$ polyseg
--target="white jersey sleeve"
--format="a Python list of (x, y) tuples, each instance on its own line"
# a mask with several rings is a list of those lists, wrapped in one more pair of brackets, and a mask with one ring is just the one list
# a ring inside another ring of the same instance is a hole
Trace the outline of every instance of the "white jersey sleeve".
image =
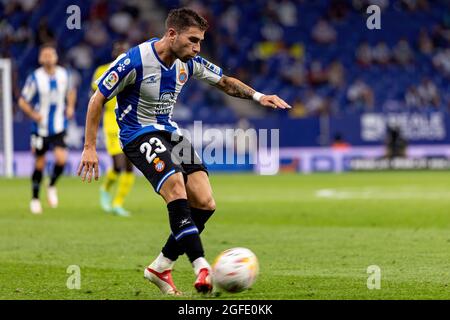
[(24, 86), (21, 93), (22, 97), (29, 103), (32, 101), (35, 96), (37, 92), (37, 85), (35, 76), (33, 71), (33, 73), (28, 76), (27, 78)]
[(197, 56), (188, 62), (189, 69), (192, 70), (192, 74), (195, 78), (203, 80), (211, 84), (215, 84), (222, 78), (223, 72), (221, 68), (217, 66), (200, 56)]

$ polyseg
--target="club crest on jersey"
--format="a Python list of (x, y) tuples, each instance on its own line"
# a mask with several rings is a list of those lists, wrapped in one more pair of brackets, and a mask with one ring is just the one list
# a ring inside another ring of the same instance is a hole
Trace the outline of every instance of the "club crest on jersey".
[(179, 80), (181, 84), (183, 84), (187, 81), (188, 77), (186, 72), (184, 68), (183, 67), (180, 71), (178, 78), (178, 80)]
[(158, 172), (162, 172), (164, 170), (165, 166), (165, 162), (162, 160), (158, 158), (154, 158), (156, 159), (152, 162), (154, 162), (155, 166), (154, 166), (156, 171)]
[(117, 72), (113, 71), (109, 73), (103, 81), (103, 85), (109, 90), (111, 90), (118, 81), (119, 80), (119, 76), (118, 76)]

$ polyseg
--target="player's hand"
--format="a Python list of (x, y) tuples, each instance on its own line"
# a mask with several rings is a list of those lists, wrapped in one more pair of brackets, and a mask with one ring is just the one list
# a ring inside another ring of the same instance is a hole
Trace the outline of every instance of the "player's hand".
[(66, 115), (67, 119), (71, 120), (73, 118), (74, 114), (74, 108), (67, 108), (66, 111)]
[(290, 109), (291, 107), (290, 105), (286, 103), (283, 99), (280, 98), (276, 95), (265, 95), (261, 97), (260, 101), (259, 101), (262, 106), (270, 107), (276, 109), (278, 108), (283, 109)]
[(33, 120), (37, 123), (40, 123), (42, 119), (42, 115), (41, 114), (37, 112), (33, 112), (31, 116), (32, 120)]
[(78, 170), (77, 175), (80, 176), (83, 182), (87, 179), (89, 184), (92, 180), (93, 175), (96, 181), (99, 177), (98, 158), (95, 148), (84, 148), (81, 158), (81, 161)]

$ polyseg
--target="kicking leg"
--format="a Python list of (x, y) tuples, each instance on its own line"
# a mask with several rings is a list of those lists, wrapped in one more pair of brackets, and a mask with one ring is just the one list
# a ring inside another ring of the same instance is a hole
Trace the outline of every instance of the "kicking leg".
[[(198, 292), (209, 292), (212, 288), (212, 283), (210, 275), (211, 267), (204, 257), (204, 253), (199, 234), (199, 230), (192, 219), (189, 206), (185, 184), (181, 173), (176, 173), (169, 177), (161, 189), (160, 192), (167, 204), (172, 235), (178, 245), (187, 255), (194, 268), (197, 279), (194, 285)], [(150, 265), (149, 270), (155, 268), (160, 270), (165, 266), (169, 271), (172, 267), (174, 262), (162, 252), (156, 260)]]
[[(123, 150), (128, 158), (144, 175), (152, 185), (156, 192), (162, 196), (167, 205), (171, 232), (175, 240), (187, 255), (193, 266), (197, 279), (194, 285), (198, 291), (207, 292), (213, 288), (210, 273), (211, 267), (204, 257), (204, 252), (198, 229), (191, 216), (187, 193), (181, 166), (173, 160), (171, 152), (173, 144), (168, 133), (155, 132), (142, 135), (125, 146)], [(171, 271), (174, 262), (162, 253), (144, 271), (144, 277), (156, 284), (163, 293), (170, 294), (177, 294), (178, 292), (173, 284), (171, 277)]]
[[(208, 175), (203, 171), (197, 171), (187, 176), (188, 178), (186, 188), (192, 219), (197, 227), (200, 234), (204, 230), (206, 222), (207, 222), (214, 212), (216, 207), (212, 193), (212, 189), (209, 182)], [(183, 248), (178, 244), (173, 235), (170, 235), (165, 245), (162, 250), (163, 255), (173, 261), (177, 260), (180, 255), (184, 254)]]

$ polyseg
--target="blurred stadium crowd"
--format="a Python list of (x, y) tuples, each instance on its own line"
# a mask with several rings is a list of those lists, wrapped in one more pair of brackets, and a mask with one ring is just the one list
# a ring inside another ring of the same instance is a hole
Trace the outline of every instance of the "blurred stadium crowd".
[[(174, 7), (191, 6), (207, 18), (211, 26), (202, 47), (202, 55), (223, 68), (225, 74), (234, 75), (261, 92), (276, 93), (295, 106), (290, 113), (285, 114), (249, 107), (249, 104), (226, 96), (197, 81), (191, 81), (179, 100), (175, 113), (175, 119), (186, 120), (200, 119), (219, 120), (235, 119), (241, 116), (304, 117), (326, 114), (341, 115), (371, 111), (432, 110), (450, 111), (450, 0), (292, 0), (270, 1), (257, 0), (225, 1), (202, 0), (186, 1), (179, 0), (143, 1), (122, 0), (112, 1), (102, 0), (78, 1), (82, 17), (81, 30), (69, 30), (66, 26), (66, 8), (76, 2), (72, 0), (51, 1), (47, 0), (0, 0), (0, 56), (14, 58), (14, 100), (17, 101), (21, 87), (28, 73), (36, 68), (38, 47), (43, 43), (53, 41), (57, 43), (61, 63), (74, 71), (78, 87), (77, 117), (80, 123), (84, 121), (92, 74), (96, 67), (111, 60), (112, 41), (125, 38), (133, 45), (163, 33), (163, 22), (168, 10)], [(366, 26), (366, 7), (376, 3), (381, 9), (381, 30), (369, 30)], [(15, 118), (24, 117), (16, 107)]]

